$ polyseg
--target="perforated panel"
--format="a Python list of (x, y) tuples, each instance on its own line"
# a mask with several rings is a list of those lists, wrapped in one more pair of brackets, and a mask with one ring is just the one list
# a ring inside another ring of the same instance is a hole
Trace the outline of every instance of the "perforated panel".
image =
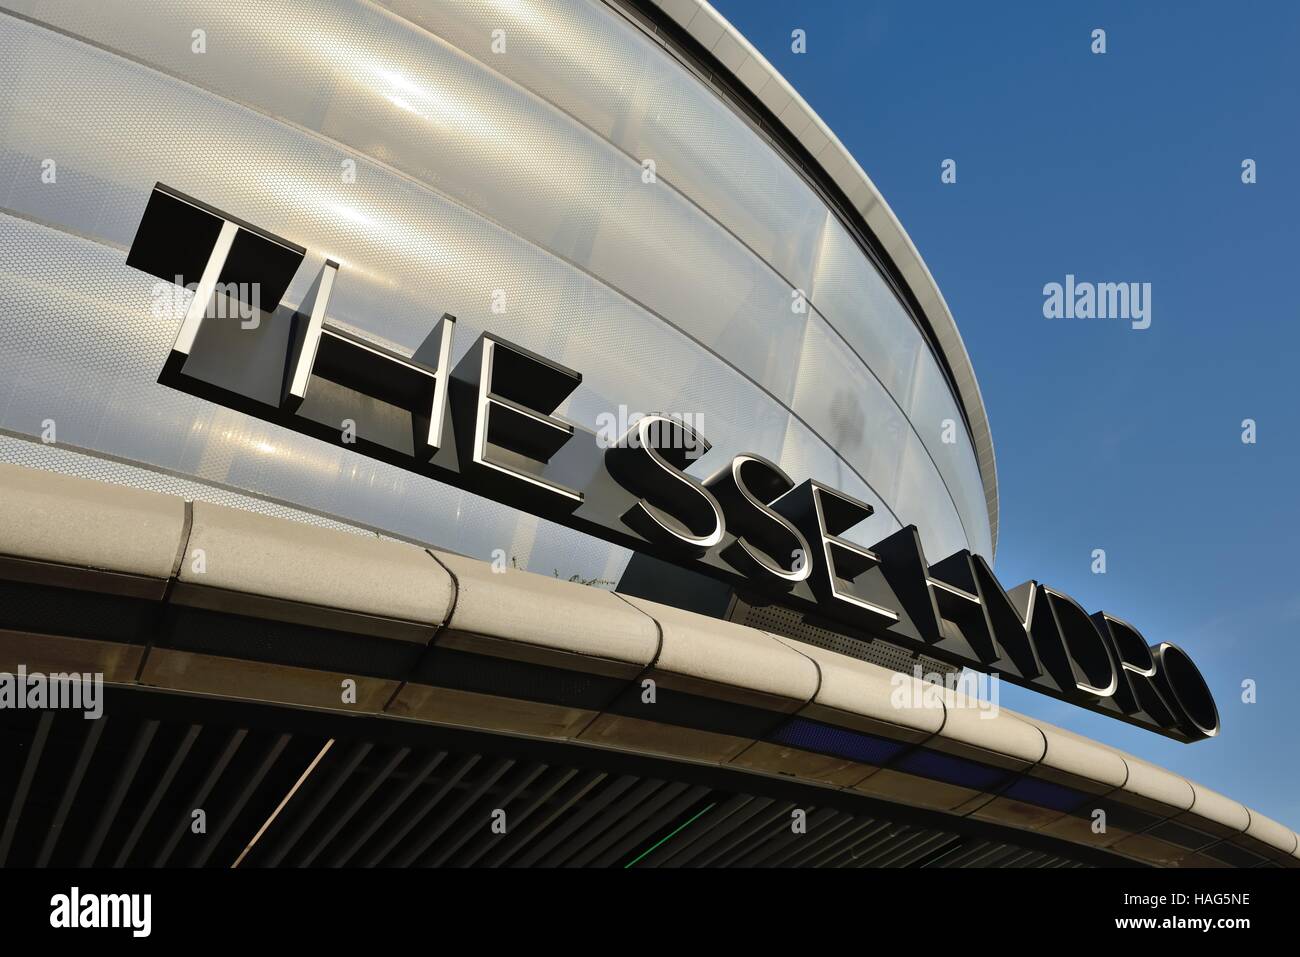
[[(339, 321), (406, 352), (418, 345), (444, 309), (460, 317), (459, 356), (485, 327), (584, 372), (585, 382), (564, 411), (588, 426), (625, 403), (630, 410), (702, 413), (716, 461), (742, 450), (809, 463), (810, 473), (876, 505), (883, 517), (917, 523), (938, 558), (962, 546), (986, 548), (978, 517), (969, 535), (917, 431), (881, 425), (912, 399), (893, 396), (856, 360), (833, 402), (822, 405), (806, 387), (832, 368), (826, 343), (848, 351), (818, 313), (792, 313), (789, 281), (670, 182), (643, 184), (638, 158), (498, 72), (504, 65), (472, 59), (405, 21), (366, 5), (341, 0), (281, 34), (247, 20), (234, 3), (207, 3), (66, 6), (40, 13), (94, 43), (154, 63), (161, 73), (27, 22), (0, 16), (0, 102), (6, 149), (0, 156), (0, 179), (10, 184), (0, 206), (120, 248), (129, 243), (149, 189), (160, 180), (345, 264), (331, 310)], [(666, 83), (701, 117), (718, 108), (710, 91), (604, 6), (556, 4), (537, 8), (551, 22), (607, 26), (645, 57), (644, 98)], [(118, 333), (131, 327), (153, 284), (128, 292), (103, 281), (84, 287), (86, 252), (78, 249), (52, 280), (94, 315), (114, 314)], [(213, 53), (205, 58), (167, 40), (188, 33), (201, 13)], [(718, 193), (750, 189), (728, 169), (716, 169), (708, 184)], [(133, 343), (133, 362), (153, 367), (160, 356), (149, 340)], [(230, 449), (242, 468), (260, 476), (274, 466)], [(158, 465), (118, 436), (107, 450)], [(58, 157), (58, 183), (42, 183), (39, 173), (47, 157)], [(460, 4), (437, 6), (472, 20), (480, 11)], [(615, 46), (606, 45), (610, 75), (620, 76)], [(258, 428), (236, 418), (230, 431), (244, 436)], [(23, 272), (41, 275), (42, 264), (21, 260)], [(345, 162), (356, 162), (355, 181), (340, 175)], [(504, 310), (491, 309), (497, 290), (504, 294)], [(229, 154), (212, 163), (214, 142)]]
[(921, 655), (915, 654), (901, 647), (870, 637), (861, 638), (851, 637), (805, 622), (800, 613), (775, 605), (756, 606), (738, 600), (732, 620), (751, 627), (801, 641), (847, 656), (870, 662), (893, 671), (909, 674), (919, 665), (923, 674), (947, 675), (961, 672), (961, 668)]
[(0, 462), (181, 497), (191, 501), (207, 502), (359, 535), (373, 535), (373, 531), (316, 514), (168, 473), (57, 445), (44, 444), (31, 438), (0, 433)]

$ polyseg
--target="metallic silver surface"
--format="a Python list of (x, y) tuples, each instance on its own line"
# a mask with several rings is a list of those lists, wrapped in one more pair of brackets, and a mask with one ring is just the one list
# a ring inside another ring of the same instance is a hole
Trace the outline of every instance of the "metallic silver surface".
[(366, 536), (377, 535), (374, 531), (316, 514), (206, 483), (191, 480), (162, 471), (111, 459), (58, 444), (46, 444), (30, 437), (0, 433), (0, 462), (97, 481), (231, 507), (306, 524)]
[[(341, 262), (329, 316), (368, 338), (409, 352), (447, 311), (459, 317), (454, 359), (487, 329), (585, 373), (583, 385), (559, 412), (589, 427), (618, 409), (693, 413), (715, 449), (697, 465), (702, 476), (739, 451), (770, 457), (795, 477), (811, 476), (874, 504), (879, 512), (853, 536), (868, 544), (907, 522), (917, 524), (932, 560), (965, 546), (990, 555), (992, 544), (980, 477), (964, 428), (953, 446), (941, 441), (943, 419), (961, 420), (955, 402), (917, 329), (845, 231), (797, 174), (704, 85), (646, 37), (596, 0), (397, 4), (401, 17), (368, 3), (249, 3), (207, 2), (0, 3), (58, 29), (0, 14), (0, 213), (0, 261), (0, 427), (34, 435), (51, 418), (62, 441), (220, 483), (486, 558), (499, 547), (535, 570), (615, 579), (627, 553), (524, 515), (166, 389), (154, 381), (190, 298), (124, 265), (125, 253), (153, 183), (163, 182), (309, 248), (309, 264), (328, 256)], [(491, 53), (493, 23), (506, 30), (506, 53)], [(643, 182), (640, 158), (656, 158), (656, 183)], [(792, 311), (794, 289), (808, 293), (813, 309)], [(43, 182), (43, 161), (55, 161), (57, 181)], [(193, 52), (194, 30), (203, 30), (206, 53)]]
[[(952, 384), (967, 416), (991, 526), (993, 545), (997, 543), (999, 504), (997, 471), (991, 432), (980, 389), (964, 342), (942, 293), (916, 247), (886, 201), (859, 163), (805, 100), (742, 34), (705, 0), (647, 0), (654, 10), (654, 35), (661, 38), (676, 25), (701, 46), (712, 64), (704, 68), (714, 77), (720, 74), (732, 81), (732, 88), (754, 98), (770, 112), (764, 130), (797, 142), (813, 161), (804, 167), (805, 159), (786, 158), (819, 183), (833, 184), (833, 189), (845, 196), (870, 233), (880, 242), (915, 298), (952, 377)], [(676, 56), (682, 53), (673, 41), (664, 41)], [(626, 0), (603, 0), (621, 10)]]

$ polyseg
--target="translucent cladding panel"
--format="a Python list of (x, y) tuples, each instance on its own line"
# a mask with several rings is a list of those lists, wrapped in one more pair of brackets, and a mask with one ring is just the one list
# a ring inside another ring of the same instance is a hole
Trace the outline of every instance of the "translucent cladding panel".
[[(988, 516), (980, 473), (963, 417), (937, 361), (898, 299), (840, 222), (828, 215), (821, 242), (809, 300), (871, 369), (902, 408), (939, 469), (969, 533), (973, 549), (987, 555), (991, 550)], [(954, 442), (945, 441), (945, 421), (955, 422)]]
[(810, 300), (853, 348), (905, 410), (915, 382), (917, 366), (926, 347), (920, 332), (885, 281), (863, 255), (862, 250), (834, 216), (828, 213), (820, 234), (816, 271), (808, 291)]
[[(758, 134), (709, 88), (638, 30), (594, 0), (493, 0), (472, 4), (433, 4), (417, 0), (389, 0), (388, 6), (565, 110), (635, 157), (655, 158), (658, 175), (678, 188), (754, 249), (795, 286), (805, 289), (827, 318), (846, 335), (904, 410), (927, 423), (952, 418), (959, 426), (958, 442), (949, 445), (935, 434), (922, 437), (956, 499), (965, 524), (975, 530), (975, 540), (988, 542), (988, 521), (981, 480), (968, 435), (947, 384), (911, 318), (842, 225), (807, 184)], [(493, 30), (505, 30), (507, 56), (493, 51)]]
[(929, 554), (932, 543), (939, 558), (967, 542), (959, 515), (936, 467), (898, 407), (875, 379), (863, 374), (855, 356), (818, 315), (812, 313), (800, 361), (795, 408), (890, 505), (901, 523), (918, 525)]
[[(566, 110), (634, 156), (655, 158), (658, 172), (746, 242), (795, 285), (805, 289), (827, 317), (859, 346), (864, 359), (908, 414), (924, 412), (926, 421), (952, 418), (960, 427), (959, 442), (949, 445), (936, 435), (923, 438), (958, 502), (965, 523), (976, 529), (976, 540), (988, 540), (987, 515), (978, 468), (957, 407), (915, 324), (849, 234), (806, 183), (721, 99), (632, 26), (615, 17), (594, 15), (589, 0), (448, 5), (395, 0), (389, 6)], [(780, 238), (817, 252), (815, 275), (807, 273), (808, 256), (801, 254), (793, 268)], [(492, 53), (492, 30), (505, 29), (509, 56)], [(925, 377), (928, 387), (918, 390), (915, 378)], [(564, 30), (547, 29), (547, 25), (563, 24)]]
[[(604, 285), (424, 187), (363, 159), (355, 183), (342, 183), (336, 173), (342, 149), (143, 67), (26, 24), (0, 21), (0, 128), (6, 133), (0, 168), (4, 204), (116, 246), (122, 258), (155, 179), (170, 183), (344, 263), (330, 315), (382, 340), (410, 350), (425, 337), (444, 308), (461, 317), (455, 355), (463, 354), (486, 327), (584, 371), (587, 379), (572, 405), (576, 419), (594, 427), (598, 411), (633, 410), (706, 412), (710, 437), (778, 458), (801, 442), (831, 460), (834, 454), (772, 399), (713, 356)], [(315, 482), (310, 456), (335, 453), (317, 446), (295, 446), (275, 457), (262, 448), (284, 449), (285, 436), (225, 410), (160, 404), (153, 395), (115, 421), (98, 422), (85, 443), (112, 453), (277, 494), (257, 485), (282, 470), (295, 487)], [(399, 471), (373, 472), (373, 462), (327, 458), (311, 506), (349, 515), (353, 485), (397, 486), (412, 479)], [(141, 289), (124, 314), (104, 313), (126, 331), (138, 310), (153, 309), (152, 279), (122, 267)], [(151, 386), (171, 335), (150, 341), (129, 337)], [(500, 314), (489, 305), (503, 275), (519, 293)], [(359, 519), (379, 525), (393, 521), (399, 495), (379, 499), (375, 516)], [(60, 156), (58, 184), (40, 183), (40, 156)], [(62, 387), (71, 395), (80, 377), (64, 369)], [(220, 435), (221, 442), (192, 442), (190, 431)], [(142, 409), (159, 421), (139, 429)], [(166, 138), (144, 135), (150, 127), (170, 130)], [(183, 303), (172, 302), (172, 333)]]
[[(786, 360), (798, 347), (804, 318), (792, 311), (792, 287), (755, 254), (668, 184), (644, 180), (642, 164), (554, 107), (424, 31), (369, 4), (342, 2), (304, 9), (298, 4), (284, 5), (278, 22), (296, 21), (293, 30), (271, 30), (237, 4), (167, 5), (155, 10), (146, 33), (131, 28), (142, 8), (130, 4), (111, 17), (112, 4), (59, 6), (49, 15), (60, 25), (186, 77), (206, 89), (313, 130), (411, 176), (576, 265), (686, 331), (787, 403), (792, 393), (793, 369)], [(185, 36), (201, 20), (210, 48), (203, 56), (163, 38)], [(496, 285), (508, 299), (516, 292), (502, 276)]]
[[(809, 186), (720, 98), (644, 33), (599, 0), (486, 0), (474, 3), (431, 3), (424, 0), (386, 0), (385, 5), (550, 101), (637, 159), (654, 159), (659, 177), (675, 186), (744, 241), (795, 286), (807, 289), (823, 207)], [(492, 52), (494, 30), (503, 30), (507, 55)]]
[[(794, 270), (830, 322), (846, 335), (907, 413), (925, 423), (961, 417), (913, 323), (846, 231), (798, 176), (712, 92), (633, 27), (598, 3), (432, 4), (402, 8), (405, 15), (452, 40), (493, 69), (461, 56), (404, 20), (352, 1), (294, 11), (294, 21), (311, 27), (282, 36), (228, 3), (209, 2), (64, 4), (40, 8), (44, 19), (182, 75), (201, 85), (318, 131), (428, 183), (596, 275), (705, 343), (783, 401), (789, 402), (800, 324), (788, 308), (791, 289), (664, 181), (646, 185), (634, 157), (695, 160), (692, 197), (760, 251), (740, 222), (746, 210), (782, 213), (773, 236), (818, 258), (817, 274)], [(922, 436), (945, 478), (977, 547), (989, 537), (979, 474), (964, 429), (955, 446), (927, 433)], [(498, 69), (580, 117), (584, 105), (607, 120), (591, 127), (633, 153), (631, 158), (502, 77)], [(211, 54), (197, 55), (183, 42), (196, 18), (202, 19)], [(507, 55), (491, 54), (491, 29), (506, 29)], [(369, 222), (362, 208), (347, 205), (338, 211), (362, 227)], [(645, 134), (646, 147), (630, 150), (627, 136)], [(919, 374), (939, 382), (939, 390), (916, 387)], [(65, 191), (46, 200), (75, 206), (77, 200)], [(544, 28), (558, 23), (572, 28), (562, 35)], [(297, 44), (292, 58), (282, 55), (283, 43)], [(511, 298), (503, 279), (493, 289)], [(712, 210), (705, 196), (727, 208)]]
[(946, 379), (928, 351), (918, 364), (911, 396), (906, 398), (910, 419), (931, 458), (937, 465), (964, 521), (973, 550), (989, 556), (992, 550), (987, 504), (970, 436), (951, 394)]
[[(0, 161), (0, 181), (11, 184), (0, 202), (28, 215), (56, 221), (101, 240), (128, 245), (155, 179), (169, 183), (345, 264), (332, 300), (332, 316), (386, 342), (412, 351), (445, 309), (460, 317), (455, 356), (465, 353), (478, 333), (487, 328), (585, 372), (579, 419), (593, 428), (596, 411), (616, 411), (621, 402), (638, 411), (708, 412), (713, 431), (742, 437), (785, 426), (785, 410), (724, 363), (612, 289), (425, 187), (362, 160), (355, 183), (341, 182), (336, 171), (345, 151), (217, 97), (30, 25), (0, 21), (0, 41), (5, 43), (0, 123), (7, 133)], [(143, 135), (130, 118), (145, 113), (174, 131), (164, 139)], [(40, 158), (50, 152), (61, 157), (57, 187), (40, 183)], [(210, 162), (212, 144), (220, 144), (230, 162)], [(491, 308), (498, 288), (506, 291), (501, 312)], [(129, 103), (125, 117), (115, 107)]]
[[(0, 214), (0, 428), (31, 436), (54, 434), (54, 446), (6, 439), (0, 444), (0, 460), (247, 508), (245, 497), (220, 487), (249, 492), (488, 560), (500, 548), (524, 569), (616, 581), (629, 557), (628, 551), (479, 497), (166, 388), (156, 382), (158, 366), (175, 336), (177, 318), (168, 310), (158, 310), (154, 279), (124, 266), (122, 251), (10, 216)], [(216, 485), (209, 489), (173, 476), (75, 454), (73, 446), (108, 452)], [(256, 502), (256, 510), (335, 527), (334, 523)]]
[[(968, 535), (927, 449), (913, 434), (911, 440), (905, 444), (898, 465), (899, 490), (896, 511), (902, 524), (916, 524), (928, 559), (932, 563), (946, 557), (962, 547), (981, 552), (978, 539)], [(981, 553), (987, 556), (990, 550), (986, 546)]]
[(874, 511), (871, 516), (845, 533), (844, 537), (865, 546), (870, 546), (902, 527), (896, 516), (875, 491), (868, 486), (839, 459), (817, 454), (817, 449), (803, 444), (798, 426), (793, 422), (786, 436), (786, 446), (781, 458), (781, 464), (797, 483), (805, 477), (812, 477), (834, 489), (844, 492), (872, 507)]
[[(172, 341), (185, 299), (175, 309), (158, 310), (157, 282), (123, 265), (121, 251), (0, 213), (0, 428), (34, 437), (53, 424), (57, 445), (0, 440), (0, 460), (247, 508), (337, 528), (337, 523), (299, 514), (222, 489), (232, 488), (292, 503), (487, 560), (497, 551), (538, 573), (617, 582), (630, 553), (518, 511), (161, 386), (155, 380), (158, 361)], [(792, 417), (783, 414), (764, 430), (761, 451), (799, 478), (810, 474), (873, 505), (878, 512), (849, 536), (868, 545), (899, 527), (886, 505), (823, 445), (808, 440), (808, 434)], [(180, 478), (73, 453), (71, 447), (100, 449), (216, 485), (210, 488)], [(735, 441), (721, 443), (691, 469), (703, 476), (748, 447)]]
[(227, 488), (182, 477), (162, 470), (129, 463), (13, 434), (0, 434), (0, 462), (170, 495), (217, 504), (365, 537), (385, 536), (396, 539), (398, 533), (383, 533), (273, 501), (236, 492)]

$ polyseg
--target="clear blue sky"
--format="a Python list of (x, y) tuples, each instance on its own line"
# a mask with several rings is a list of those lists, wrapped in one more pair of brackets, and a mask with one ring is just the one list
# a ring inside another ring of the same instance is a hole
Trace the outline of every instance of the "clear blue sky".
[[(988, 407), (999, 468), (1002, 525), (995, 569), (1008, 588), (1032, 577), (1070, 592), (1091, 612), (1101, 607), (1138, 625), (1150, 642), (1172, 641), (1191, 653), (1216, 695), (1224, 730), (1213, 740), (1187, 746), (1004, 684), (1001, 704), (1067, 727), (1162, 764), (1300, 829), (1300, 573), (1300, 374), (1300, 3), (1018, 3), (714, 0), (715, 6), (776, 66), (831, 127), (878, 186), (926, 259), (961, 329)], [(1069, 274), (1088, 281), (1152, 283), (1152, 324), (1141, 332), (1122, 322), (1043, 318), (1043, 286)], [(807, 32), (807, 53), (792, 54), (789, 35), (797, 27)], [(1092, 29), (1106, 29), (1107, 53), (1090, 53)], [(957, 184), (940, 183), (941, 162), (957, 160)], [(1094, 548), (1106, 549), (1107, 574), (1090, 573)], [(1241, 162), (1256, 160), (1258, 183), (1242, 185)], [(1240, 441), (1245, 417), (1257, 421), (1257, 445)], [(1241, 682), (1257, 681), (1258, 703), (1242, 703)]]

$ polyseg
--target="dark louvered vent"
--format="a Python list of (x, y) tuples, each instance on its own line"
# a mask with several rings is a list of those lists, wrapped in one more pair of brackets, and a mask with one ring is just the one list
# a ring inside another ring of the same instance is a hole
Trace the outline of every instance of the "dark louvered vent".
[[(0, 711), (0, 762), (15, 772), (0, 778), (0, 810), (7, 812), (0, 838), (0, 861), (10, 866), (421, 867), (897, 867), (977, 865), (1078, 866), (1079, 860), (1008, 844), (977, 840), (933, 825), (884, 820), (851, 809), (862, 804), (837, 794), (776, 784), (770, 794), (749, 793), (766, 780), (719, 769), (695, 769), (640, 757), (470, 732), (110, 687), (103, 719), (86, 721), (79, 712)], [(806, 815), (806, 833), (796, 833), (790, 825), (796, 808)], [(204, 812), (202, 833), (195, 826), (197, 810)]]

